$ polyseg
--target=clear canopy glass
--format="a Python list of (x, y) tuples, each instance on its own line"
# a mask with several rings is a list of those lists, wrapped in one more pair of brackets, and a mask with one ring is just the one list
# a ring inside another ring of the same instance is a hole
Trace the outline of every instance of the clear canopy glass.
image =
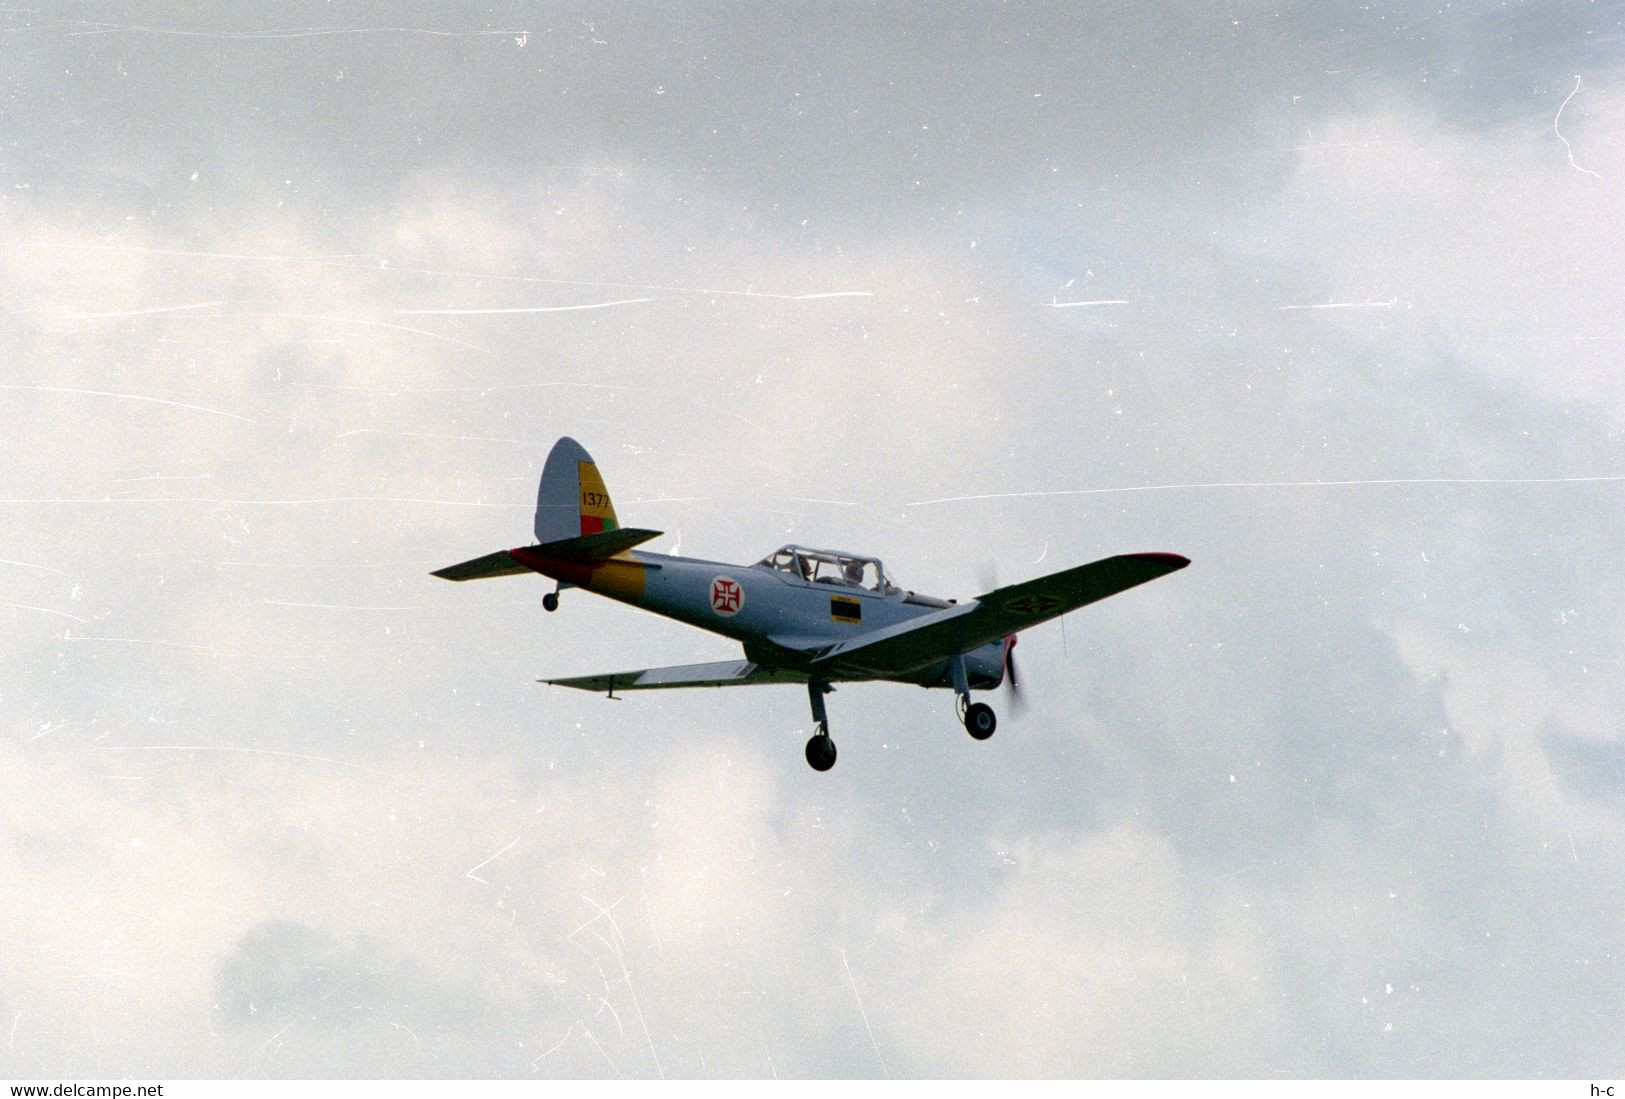
[(781, 548), (759, 562), (758, 566), (786, 573), (814, 583), (865, 589), (885, 594), (900, 590), (891, 583), (878, 559), (837, 551), (816, 549), (790, 545)]

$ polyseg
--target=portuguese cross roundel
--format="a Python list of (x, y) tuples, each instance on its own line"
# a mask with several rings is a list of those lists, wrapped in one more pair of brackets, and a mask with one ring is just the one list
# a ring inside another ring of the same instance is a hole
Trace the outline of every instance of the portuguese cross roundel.
[(711, 607), (718, 616), (730, 617), (738, 613), (744, 602), (744, 592), (739, 582), (728, 577), (718, 576), (711, 582), (710, 595)]
[(1003, 609), (1015, 612), (1021, 615), (1030, 616), (1049, 613), (1062, 606), (1062, 600), (1043, 594), (1027, 594), (1004, 603)]

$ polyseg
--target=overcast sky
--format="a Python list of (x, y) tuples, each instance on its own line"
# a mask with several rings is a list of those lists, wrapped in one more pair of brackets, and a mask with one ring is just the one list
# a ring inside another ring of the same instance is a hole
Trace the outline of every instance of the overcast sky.
[[(1619, 3), (1275, 5), (512, 4), (261, 4), (225, 15), (186, 4), (54, 4), (0, 11), (0, 750), (0, 1076), (1619, 1076), (1625, 1073), (1625, 560), (1625, 321), (1625, 10)], [(1122, 551), (1182, 552), (1191, 568), (1021, 637), (1026, 711), (977, 744), (955, 722), (949, 693), (857, 684), (828, 700), (841, 762), (823, 776), (805, 766), (806, 693), (785, 687), (605, 699), (538, 686), (536, 678), (732, 657), (728, 642), (577, 591), (546, 616), (539, 577), (447, 585), (428, 570), (526, 541), (542, 459), (568, 433), (594, 453), (624, 523), (668, 531), (651, 549), (747, 563), (789, 540), (874, 553), (909, 588), (955, 598)]]

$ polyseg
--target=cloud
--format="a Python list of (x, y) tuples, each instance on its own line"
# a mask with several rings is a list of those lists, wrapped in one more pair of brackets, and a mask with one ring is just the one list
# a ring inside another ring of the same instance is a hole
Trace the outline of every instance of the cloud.
[[(1573, 170), (1551, 125), (1521, 118), (1490, 133), (1455, 128), (1414, 110), (1333, 117), (1317, 126), (1315, 142), (1301, 150), (1282, 207), (1267, 216), (1295, 227), (1289, 239), (1251, 229), (1268, 240), (1271, 252), (1311, 260), (1325, 280), (1298, 304), (1377, 303), (1376, 309), (1302, 316), (1301, 330), (1319, 330), (1332, 323), (1354, 336), (1385, 335), (1392, 369), (1425, 369), (1426, 357), (1444, 351), (1556, 400), (1597, 405), (1618, 425), (1621, 402), (1610, 365), (1619, 334), (1606, 322), (1605, 289), (1620, 278), (1618, 255), (1603, 243), (1617, 234), (1618, 209), (1608, 198), (1606, 179), (1625, 171), (1606, 135), (1617, 130), (1622, 101), (1616, 85), (1604, 81), (1584, 87), (1583, 109), (1567, 118), (1570, 141), (1579, 140), (1603, 178)], [(1564, 97), (1551, 94), (1553, 117)], [(1393, 351), (1415, 347), (1415, 357)]]

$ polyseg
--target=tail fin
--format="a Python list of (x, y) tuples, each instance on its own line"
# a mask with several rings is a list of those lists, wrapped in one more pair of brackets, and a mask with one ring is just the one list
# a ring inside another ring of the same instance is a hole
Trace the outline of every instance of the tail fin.
[(618, 529), (619, 525), (610, 497), (594, 462), (585, 449), (570, 437), (559, 438), (548, 456), (538, 490), (534, 529), (537, 542), (545, 544)]

